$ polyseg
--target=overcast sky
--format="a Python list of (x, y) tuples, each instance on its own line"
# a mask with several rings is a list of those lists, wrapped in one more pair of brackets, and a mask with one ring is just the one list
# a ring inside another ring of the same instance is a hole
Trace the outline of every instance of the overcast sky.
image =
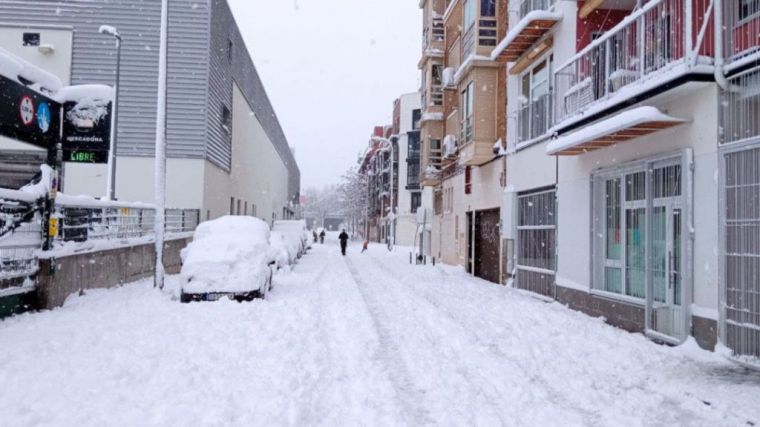
[(421, 50), (422, 17), (417, 0), (229, 0), (239, 26), (289, 142), (296, 150), (296, 156), (301, 172), (302, 187), (321, 186), (338, 182), (343, 172), (356, 163), (358, 154), (365, 148), (373, 126), (391, 123), (393, 100), (403, 93), (416, 92), (419, 82), (418, 62)]

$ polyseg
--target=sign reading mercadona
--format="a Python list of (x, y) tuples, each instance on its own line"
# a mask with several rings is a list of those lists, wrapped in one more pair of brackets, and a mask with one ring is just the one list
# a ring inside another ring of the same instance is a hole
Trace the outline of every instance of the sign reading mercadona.
[(107, 163), (110, 144), (111, 111), (112, 107), (111, 102), (91, 99), (83, 99), (77, 102), (66, 102), (62, 105), (64, 110), (63, 119), (63, 147), (64, 161), (68, 162), (89, 163)]
[(60, 117), (61, 105), (55, 101), (27, 87), (4, 76), (0, 76), (0, 135), (31, 144), (47, 150), (53, 149), (59, 140), (60, 134)]

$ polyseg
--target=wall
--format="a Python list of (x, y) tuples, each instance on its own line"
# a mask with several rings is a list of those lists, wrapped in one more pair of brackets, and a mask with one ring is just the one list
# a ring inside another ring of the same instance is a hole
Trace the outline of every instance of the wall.
[[(561, 157), (559, 165), (558, 206), (558, 285), (578, 289), (589, 290), (591, 283), (590, 269), (591, 197), (590, 175), (594, 170), (691, 147), (694, 151), (695, 166), (694, 177), (694, 218), (695, 222), (694, 261), (694, 304), (700, 307), (717, 312), (718, 302), (718, 209), (713, 208), (718, 205), (717, 162), (717, 120), (714, 107), (718, 104), (718, 95), (715, 85), (702, 84), (698, 86), (690, 86), (691, 92), (653, 104), (673, 116), (688, 119), (689, 123), (611, 147), (578, 156)], [(712, 209), (700, 208), (711, 205)]]
[[(37, 26), (16, 26), (12, 24), (2, 23), (0, 27), (0, 47), (21, 58), (44, 69), (58, 77), (64, 85), (70, 84), (72, 66), (71, 62), (73, 41), (72, 28), (63, 26), (59, 27), (45, 25)], [(55, 51), (51, 54), (42, 54), (36, 46), (23, 46), (23, 33), (40, 33), (40, 45), (48, 45), (54, 47)]]
[(233, 143), (232, 150), (233, 154), (231, 172), (229, 179), (230, 196), (248, 202), (250, 215), (252, 203), (256, 205), (256, 216), (268, 222), (274, 218), (283, 219), (283, 208), (287, 206), (289, 198), (288, 190), (288, 169), (265, 131), (257, 114), (253, 111), (239, 87), (234, 84), (233, 93)]
[[(153, 243), (97, 252), (85, 253), (49, 260), (41, 260), (38, 278), (37, 302), (36, 307), (40, 309), (51, 309), (62, 306), (67, 298), (71, 295), (87, 289), (110, 288), (142, 279), (153, 274), (155, 263), (154, 245)], [(180, 251), (190, 242), (189, 238), (167, 240), (164, 252), (164, 262), (167, 273), (178, 274), (181, 268)]]
[[(203, 169), (207, 162), (201, 159), (183, 159), (169, 158), (167, 162), (167, 207), (195, 209), (203, 208), (202, 197), (204, 192)], [(130, 202), (140, 202), (153, 203), (155, 199), (154, 192), (154, 159), (143, 157), (126, 157), (118, 156), (117, 161), (116, 186), (116, 196), (118, 200)], [(106, 191), (107, 171), (106, 165), (97, 165), (66, 163), (64, 169), (65, 176), (63, 192), (70, 195), (86, 195), (97, 197), (104, 195)], [(203, 220), (206, 214), (201, 214)]]

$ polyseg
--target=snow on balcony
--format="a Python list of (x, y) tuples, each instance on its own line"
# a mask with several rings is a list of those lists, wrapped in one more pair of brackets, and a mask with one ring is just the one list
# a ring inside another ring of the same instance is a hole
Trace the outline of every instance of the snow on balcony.
[(554, 25), (562, 19), (562, 14), (545, 10), (534, 10), (529, 12), (522, 17), (516, 26), (509, 31), (506, 36), (497, 46), (493, 51), (491, 55), (492, 60), (500, 60), (503, 62), (510, 62), (515, 61), (526, 52), (542, 37), (554, 27)]
[(571, 124), (658, 88), (689, 74), (700, 74), (711, 75), (713, 71), (713, 35), (712, 8), (709, 0), (653, 0), (625, 18), (620, 23), (587, 46), (567, 62), (557, 68), (555, 74), (555, 129), (561, 129)]
[(548, 144), (546, 150), (548, 155), (577, 155), (637, 138), (684, 123), (686, 120), (669, 116), (654, 107), (644, 106), (623, 112), (617, 115), (583, 128), (567, 135), (563, 135)]

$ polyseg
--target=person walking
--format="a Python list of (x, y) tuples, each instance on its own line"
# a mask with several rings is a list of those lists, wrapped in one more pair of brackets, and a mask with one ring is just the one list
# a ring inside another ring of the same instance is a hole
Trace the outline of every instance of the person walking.
[(362, 254), (368, 250), (369, 242), (369, 240), (365, 240), (363, 244), (363, 247), (361, 252)]
[(326, 234), (325, 230), (322, 230), (320, 234), (319, 235), (320, 240), (320, 244), (324, 244), (324, 242)]
[(344, 228), (339, 236), (341, 251), (343, 256), (345, 256), (349, 237)]

